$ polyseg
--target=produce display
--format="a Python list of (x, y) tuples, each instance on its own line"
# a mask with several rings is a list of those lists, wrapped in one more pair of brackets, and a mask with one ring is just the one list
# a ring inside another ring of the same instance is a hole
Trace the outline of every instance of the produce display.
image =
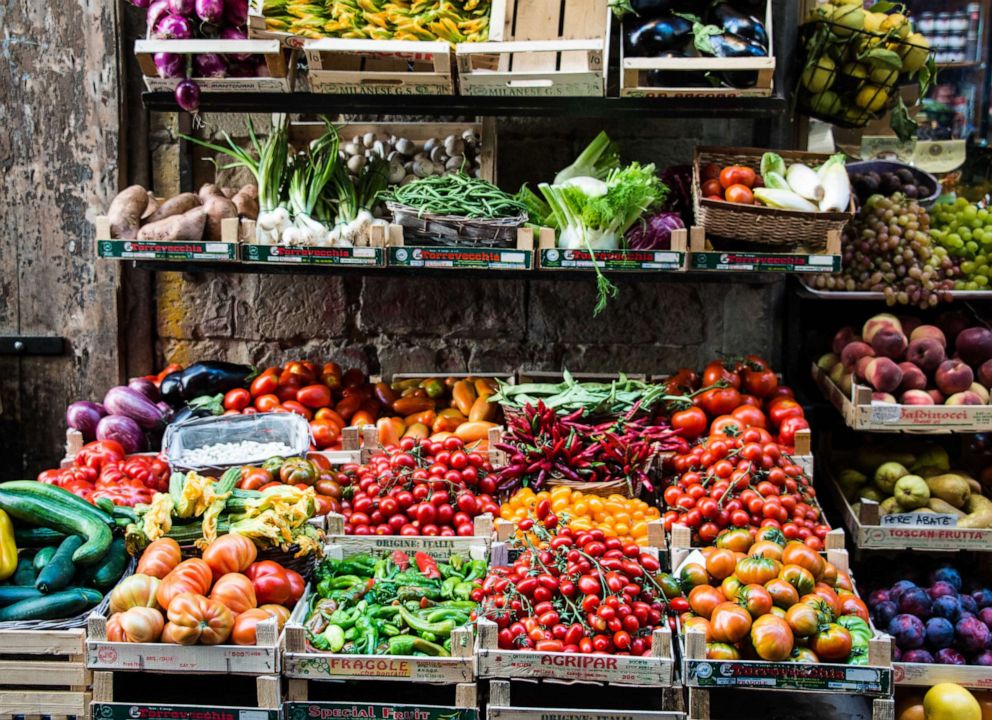
[(922, 693), (914, 692), (915, 688), (907, 688), (896, 696), (896, 720), (985, 720), (992, 711), (992, 694), (986, 690), (970, 690), (957, 683), (937, 683)]
[(707, 659), (863, 665), (868, 664), (868, 642), (875, 636), (869, 622), (869, 609), (855, 592), (849, 575), (824, 559), (816, 550), (798, 541), (786, 541), (777, 529), (767, 527), (753, 537), (744, 530), (731, 531), (721, 545), (703, 550), (701, 562), (686, 562), (676, 574), (687, 596), (670, 599), (670, 607), (680, 614), (680, 630), (700, 630), (706, 635)]
[[(992, 653), (989, 649), (992, 638), (992, 590), (979, 584), (969, 583), (967, 591), (961, 571), (951, 566), (941, 566), (922, 577), (913, 576), (923, 584), (919, 584), (910, 579), (901, 579), (890, 586), (877, 589), (869, 595), (868, 603), (874, 624), (893, 638), (892, 651), (894, 661), (913, 663), (961, 665), (992, 665)], [(972, 574), (965, 572), (964, 578)]]
[(522, 551), (511, 565), (491, 567), (482, 585), (480, 614), (498, 625), (498, 647), (504, 650), (533, 650), (544, 652), (627, 654), (635, 656), (651, 655), (653, 630), (666, 624), (666, 600), (677, 586), (672, 577), (661, 572), (658, 558), (641, 550), (637, 543), (625, 543), (598, 530), (580, 531), (558, 526), (557, 517), (550, 515), (533, 527), (542, 540), (538, 546), (525, 539), (523, 544), (511, 543)]
[(423, 177), (415, 178), (394, 188), (381, 196), (384, 200), (413, 210), (419, 215), (431, 215), (477, 219), (521, 218), (521, 224), (526, 221), (526, 206), (518, 200), (487, 181), (458, 172), (436, 175), (428, 173)]
[(863, 172), (854, 172), (850, 167), (848, 170), (853, 188), (861, 205), (865, 205), (872, 195), (879, 194), (890, 196), (900, 193), (907, 199), (922, 199), (930, 193), (931, 189), (923, 185), (914, 174), (910, 166), (897, 167), (897, 163), (887, 163), (893, 167), (892, 171), (881, 172), (870, 170)]
[(952, 202), (935, 204), (931, 212), (931, 238), (940, 247), (945, 249), (952, 260), (958, 262), (958, 271), (955, 275), (954, 288), (960, 290), (986, 290), (989, 286), (989, 280), (992, 275), (989, 264), (990, 254), (992, 250), (992, 223), (988, 209), (969, 203), (966, 199), (959, 197)]
[(289, 486), (302, 490), (312, 486), (315, 492), (314, 499), (315, 505), (314, 516), (323, 516), (330, 512), (340, 512), (340, 502), (346, 482), (341, 476), (339, 470), (334, 469), (325, 456), (312, 453), (306, 458), (297, 457), (287, 458), (273, 456), (260, 465), (243, 465), (240, 469), (240, 475), (235, 489), (249, 491), (267, 491), (273, 488)]
[(892, 109), (891, 125), (903, 141), (915, 136), (916, 124), (910, 118), (898, 91), (900, 86), (916, 81), (920, 88), (919, 97), (926, 97), (929, 85), (936, 72), (928, 41), (905, 15), (905, 7), (897, 3), (876, 3), (866, 9), (862, 4), (832, 0), (815, 6), (803, 29), (805, 58), (798, 90), (798, 107), (808, 114), (845, 127), (862, 127)]
[(748, 166), (736, 165), (724, 167), (711, 163), (701, 169), (701, 192), (705, 199), (807, 212), (842, 212), (847, 210), (850, 203), (851, 189), (843, 154), (835, 155), (821, 165), (815, 168), (797, 162), (787, 166), (782, 157), (772, 152), (765, 152), (761, 159), (760, 175)]
[(78, 627), (85, 624), (84, 613), (98, 605), (127, 571), (129, 559), (122, 538), (113, 538), (116, 517), (61, 488), (31, 481), (12, 481), (0, 484), (0, 623), (35, 621), (60, 621), (79, 618)]
[(498, 383), (498, 391), (491, 400), (510, 410), (521, 411), (528, 405), (535, 405), (539, 401), (556, 412), (571, 413), (581, 410), (587, 417), (596, 418), (606, 415), (618, 416), (634, 411), (649, 411), (665, 399), (665, 389), (656, 384), (630, 379), (621, 373), (617, 379), (606, 382), (577, 381), (566, 368), (561, 383), (537, 383), (527, 382), (518, 384)]
[(69, 466), (59, 469), (46, 470), (38, 475), (37, 482), (56, 486), (95, 504), (103, 500), (118, 506), (134, 506), (140, 503), (151, 503), (154, 493), (165, 491), (168, 487), (170, 472), (169, 465), (162, 455), (127, 455), (122, 445), (114, 440), (102, 440), (86, 444), (76, 455)]
[(820, 357), (816, 363), (847, 396), (855, 383), (873, 388), (872, 402), (911, 405), (989, 405), (989, 391), (992, 386), (992, 330), (975, 322), (966, 312), (950, 311), (937, 316), (936, 324), (925, 324), (917, 317), (898, 317), (884, 312), (867, 319), (859, 334), (851, 325), (841, 329), (834, 336), (831, 352)]
[(356, 655), (387, 655), (451, 657), (452, 631), (469, 626), (483, 592), (481, 583), (487, 572), (486, 560), (470, 559), (456, 553), (449, 556), (416, 552), (411, 556), (397, 550), (381, 557), (368, 554), (351, 555), (340, 560), (326, 559), (318, 566), (314, 578), (315, 591), (310, 593), (305, 625), (309, 644), (315, 651)]
[(136, 574), (125, 579), (111, 592), (106, 634), (108, 642), (145, 643), (169, 643), (183, 645), (256, 645), (257, 624), (273, 618), (280, 629), (289, 617), (289, 611), (304, 593), (305, 581), (299, 574), (272, 561), (256, 561), (257, 551), (254, 543), (243, 535), (227, 534), (217, 537), (204, 548), (202, 557), (182, 558), (180, 546), (174, 539), (162, 538), (150, 544), (141, 554)]
[(491, 0), (441, 0), (417, 3), (410, 3), (399, 0), (345, 0), (325, 5), (289, 2), (289, 0), (264, 0), (261, 7), (268, 31), (283, 32), (314, 39), (329, 37), (356, 39), (422, 41), (443, 40), (452, 43), (487, 41), (491, 8)]
[[(563, 486), (558, 486), (550, 490), (542, 490), (536, 493), (529, 487), (521, 487), (500, 506), (500, 518), (515, 523), (518, 536), (528, 533), (535, 523), (542, 523), (553, 514), (560, 526), (569, 528), (574, 532), (597, 530), (602, 531), (605, 537), (615, 537), (625, 543), (635, 543), (640, 546), (648, 546), (648, 522), (660, 520), (661, 512), (641, 499), (615, 494), (604, 497), (586, 493)], [(538, 542), (535, 535), (530, 541)]]
[(368, 462), (359, 466), (346, 466), (338, 478), (345, 486), (340, 506), (346, 521), (345, 533), (355, 535), (452, 536), (474, 536), (473, 518), (484, 513), (499, 515), (499, 506), (493, 498), (497, 484), (486, 456), (470, 449), (458, 436), (450, 435), (442, 440), (403, 438), (398, 445), (390, 445), (372, 455)]
[[(481, 139), (473, 129), (466, 129), (460, 134), (452, 133), (442, 137), (431, 137), (421, 142), (391, 133), (369, 131), (342, 144), (339, 150), (340, 161), (344, 162), (352, 179), (356, 182), (364, 166), (380, 157), (385, 157), (389, 162), (388, 186), (405, 185), (417, 179), (460, 172), (478, 178), (481, 172)], [(373, 213), (378, 217), (382, 210), (377, 206)], [(346, 125), (341, 131), (349, 130)]]
[[(615, 14), (623, 20), (623, 44), (625, 57), (671, 58), (694, 57), (734, 58), (765, 57), (769, 55), (770, 42), (764, 22), (754, 15), (764, 16), (766, 4), (757, 0), (731, 0), (709, 4), (701, 18), (697, 14), (701, 4), (682, 0), (614, 0), (610, 3)], [(728, 70), (691, 72), (655, 70), (648, 75), (649, 85), (676, 87), (720, 87), (747, 88), (756, 85), (757, 72)]]

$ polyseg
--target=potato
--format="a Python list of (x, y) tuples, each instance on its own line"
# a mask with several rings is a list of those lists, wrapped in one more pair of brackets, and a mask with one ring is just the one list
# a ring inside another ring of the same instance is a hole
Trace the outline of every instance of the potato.
[(253, 185), (249, 185), (242, 188), (232, 199), (239, 215), (245, 218), (255, 220), (257, 219), (259, 211), (257, 196), (257, 191)]
[(137, 239), (152, 241), (180, 241), (195, 242), (202, 241), (207, 220), (207, 214), (203, 207), (197, 206), (179, 215), (174, 215), (143, 226), (138, 233)]
[(238, 210), (235, 203), (223, 196), (210, 196), (204, 201), (203, 208), (207, 216), (204, 239), (216, 242), (222, 240), (222, 219), (227, 218), (238, 218)]
[(238, 189), (230, 186), (223, 186), (221, 189), (222, 194), (227, 198), (230, 199), (238, 192)]
[(213, 183), (204, 183), (199, 190), (197, 194), (201, 201), (204, 202), (208, 197), (218, 195), (223, 195), (221, 188), (217, 185)]
[(163, 202), (156, 212), (148, 218), (148, 222), (153, 223), (171, 217), (184, 214), (191, 209), (200, 205), (200, 200), (195, 193), (183, 193)]
[(146, 189), (139, 185), (133, 185), (121, 191), (112, 201), (107, 213), (111, 226), (111, 237), (122, 239), (136, 239), (141, 223), (141, 218), (148, 204), (148, 195)]
[(160, 202), (159, 201), (152, 191), (147, 191), (148, 203), (144, 211), (141, 216), (141, 220), (146, 220), (157, 211), (160, 206)]
[(245, 194), (249, 196), (257, 199), (258, 195), (258, 187), (254, 184), (245, 184), (239, 191), (240, 194)]

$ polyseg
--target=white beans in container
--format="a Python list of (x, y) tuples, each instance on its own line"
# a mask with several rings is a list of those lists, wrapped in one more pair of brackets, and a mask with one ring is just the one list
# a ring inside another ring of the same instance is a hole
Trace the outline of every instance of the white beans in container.
[(278, 442), (263, 443), (254, 441), (240, 441), (242, 442), (219, 443), (191, 449), (184, 451), (176, 460), (179, 464), (195, 466), (220, 466), (245, 462), (249, 459), (267, 459), (273, 457), (284, 457), (297, 452), (291, 446)]

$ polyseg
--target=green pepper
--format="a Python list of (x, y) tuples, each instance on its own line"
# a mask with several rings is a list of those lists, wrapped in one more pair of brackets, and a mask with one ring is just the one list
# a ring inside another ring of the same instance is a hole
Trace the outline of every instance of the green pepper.
[(345, 634), (343, 628), (335, 624), (330, 624), (322, 634), (314, 638), (312, 642), (315, 648), (328, 651), (334, 653), (340, 652), (345, 643)]
[(431, 656), (435, 656), (446, 657), (450, 656), (450, 652), (443, 647), (419, 637), (411, 635), (399, 635), (389, 639), (388, 644), (388, 650), (391, 655), (410, 655), (414, 653), (420, 653)]
[(372, 556), (363, 553), (341, 560), (328, 560), (323, 563), (322, 569), (328, 569), (332, 575), (357, 575), (365, 577), (369, 577), (373, 574), (376, 560)]
[(388, 637), (392, 637), (401, 634), (401, 630), (395, 625), (391, 623), (384, 622), (382, 628), (383, 633)]
[(373, 617), (386, 620), (394, 618), (399, 611), (399, 605), (379, 605), (369, 607), (369, 614)]
[(472, 593), (476, 587), (475, 583), (465, 581), (467, 582), (459, 582), (457, 586), (454, 589), (454, 597), (460, 600), (466, 601), (469, 600)]
[[(447, 577), (442, 583), (440, 592), (442, 597), (449, 599), (453, 599), (455, 590), (458, 585), (464, 581), (458, 576), (454, 576), (452, 577)], [(442, 566), (442, 573), (444, 572)]]
[(356, 620), (355, 627), (358, 638), (355, 644), (356, 649), (356, 654), (373, 654), (379, 643), (377, 627), (378, 622), (363, 615)]
[(453, 553), (450, 557), (448, 563), (456, 571), (461, 572), (461, 570), (466, 561), (464, 557), (457, 553)]
[(439, 609), (456, 610), (465, 613), (470, 613), (473, 611), (478, 609), (478, 604), (471, 601), (465, 601), (450, 600), (438, 603), (432, 607)]
[(446, 620), (451, 620), (457, 625), (462, 625), (468, 622), (469, 617), (466, 613), (450, 608), (436, 608), (422, 616), (430, 623), (434, 623)]
[(404, 622), (413, 630), (421, 633), (425, 632), (434, 634), (440, 636), (445, 636), (450, 635), (455, 626), (454, 622), (450, 620), (446, 620), (436, 623), (431, 623), (409, 611), (404, 607), (400, 607), (400, 615)]
[(482, 560), (473, 560), (468, 563), (468, 567), (466, 571), (464, 571), (464, 579), (467, 583), (481, 578), (486, 575), (488, 568), (486, 561)]
[(438, 637), (434, 633), (426, 632), (421, 632), (417, 634), (423, 639), (433, 643), (437, 641)]
[(398, 589), (396, 594), (399, 600), (404, 602), (408, 601), (417, 600), (421, 598), (436, 599), (441, 598), (441, 593), (435, 589), (417, 586), (403, 586)]
[(379, 580), (385, 579), (387, 571), (386, 560), (381, 559), (375, 562), (373, 573), (373, 578)]
[(462, 575), (453, 566), (443, 563), (439, 563), (438, 568), (443, 579), (453, 579), (462, 580)]
[(339, 626), (344, 629), (354, 626), (365, 609), (364, 604), (360, 603), (359, 605), (347, 610), (337, 610), (328, 617), (328, 621), (333, 624)]

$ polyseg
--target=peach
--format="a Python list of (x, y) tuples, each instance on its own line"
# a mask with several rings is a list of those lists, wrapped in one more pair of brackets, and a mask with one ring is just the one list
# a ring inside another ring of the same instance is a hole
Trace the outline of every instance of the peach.
[(841, 361), (848, 372), (853, 371), (859, 359), (866, 356), (875, 357), (875, 352), (871, 346), (864, 342), (855, 341), (845, 346), (840, 355)]
[(987, 388), (992, 389), (992, 359), (990, 359), (980, 365), (977, 370), (977, 379)]
[(982, 398), (983, 404), (989, 404), (990, 396), (989, 390), (977, 381), (970, 386), (969, 391), (975, 393), (981, 398)]
[(841, 390), (845, 395), (850, 396), (852, 393), (854, 383), (854, 379), (852, 373), (844, 373), (839, 384)]
[(957, 359), (950, 359), (940, 364), (935, 374), (935, 382), (937, 386), (944, 394), (949, 396), (967, 391), (974, 381), (974, 374), (970, 367), (962, 361)]
[(972, 316), (966, 311), (962, 310), (944, 311), (938, 318), (937, 323), (938, 327), (942, 330), (946, 338), (949, 343), (954, 343), (958, 334), (973, 324)]
[(926, 391), (930, 396), (934, 404), (940, 405), (945, 403), (946, 397), (940, 390), (935, 388), (932, 388)]
[(875, 359), (873, 356), (863, 356), (857, 362), (854, 371), (854, 375), (857, 380), (863, 382), (866, 378), (867, 367), (869, 363)]
[(878, 391), (872, 393), (872, 403), (897, 404), (897, 400), (892, 394), (885, 392), (876, 392)]
[(835, 333), (832, 343), (832, 349), (833, 353), (840, 355), (843, 349), (848, 344), (861, 338), (855, 334), (853, 327), (846, 326)]
[(887, 357), (896, 360), (902, 358), (907, 348), (907, 340), (905, 336), (902, 332), (888, 328), (884, 328), (875, 333), (871, 341), (871, 345), (877, 356)]
[(967, 391), (956, 393), (947, 398), (945, 405), (982, 405), (986, 404), (979, 395), (969, 390)]
[(906, 352), (906, 359), (916, 365), (926, 373), (932, 373), (946, 358), (944, 347), (934, 338), (923, 337), (915, 339), (910, 342)]
[(903, 392), (910, 390), (925, 390), (927, 385), (927, 378), (925, 373), (916, 365), (908, 361), (904, 361), (898, 364), (903, 373), (903, 377), (899, 388)]
[(934, 400), (928, 392), (922, 390), (915, 389), (905, 391), (900, 397), (900, 402), (905, 405), (935, 405)]
[(977, 326), (965, 329), (958, 335), (955, 341), (955, 350), (962, 360), (972, 366), (977, 366), (992, 358), (992, 331), (984, 327)]
[(864, 342), (871, 343), (875, 334), (884, 328), (892, 329), (898, 332), (902, 332), (901, 324), (897, 317), (888, 313), (880, 313), (868, 319), (865, 323), (862, 330), (862, 338)]
[(865, 373), (866, 379), (877, 391), (888, 393), (895, 391), (900, 386), (902, 379), (902, 372), (897, 364), (889, 358), (877, 357), (868, 363)]
[(936, 340), (940, 343), (942, 347), (946, 347), (946, 339), (942, 330), (934, 325), (920, 325), (911, 332), (909, 336), (910, 343), (911, 341), (923, 338), (931, 338)]

